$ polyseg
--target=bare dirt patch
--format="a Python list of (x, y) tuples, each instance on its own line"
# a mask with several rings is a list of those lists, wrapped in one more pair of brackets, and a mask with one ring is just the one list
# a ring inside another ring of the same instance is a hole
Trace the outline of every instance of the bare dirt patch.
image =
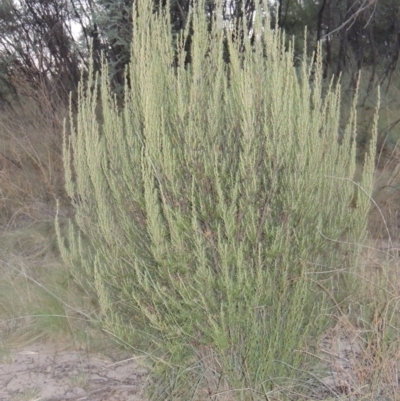
[(24, 347), (8, 352), (3, 352), (0, 356), (0, 401), (70, 401), (74, 400), (97, 401), (144, 401), (144, 389), (147, 377), (147, 372), (138, 362), (136, 358), (127, 358), (119, 360), (87, 353), (85, 351), (67, 350), (52, 344), (43, 343)]

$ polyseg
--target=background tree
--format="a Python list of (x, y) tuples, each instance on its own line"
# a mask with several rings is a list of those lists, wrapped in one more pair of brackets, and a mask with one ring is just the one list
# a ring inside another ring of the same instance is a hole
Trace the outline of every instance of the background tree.
[(308, 29), (311, 50), (315, 48), (317, 41), (323, 40), (325, 77), (333, 73), (339, 75), (342, 71), (351, 74), (355, 83), (359, 69), (366, 67), (371, 73), (369, 91), (376, 83), (389, 82), (398, 62), (400, 46), (400, 3), (395, 0), (305, 0), (301, 2), (286, 0), (280, 0), (276, 3), (270, 5), (274, 20), (289, 35), (301, 36), (306, 25)]
[[(36, 89), (43, 86), (51, 93), (55, 92), (64, 96), (74, 90), (80, 76), (79, 70), (87, 70), (90, 49), (91, 47), (95, 70), (99, 70), (102, 54), (110, 65), (110, 73), (115, 91), (122, 87), (124, 70), (130, 59), (130, 47), (132, 39), (132, 12), (133, 0), (25, 0), (18, 2), (11, 0), (3, 0), (0, 6), (0, 68), (1, 73), (0, 94), (4, 98), (11, 94), (16, 94), (17, 87), (21, 87), (21, 80), (29, 83)], [(180, 33), (186, 23), (190, 8), (195, 2), (187, 0), (172, 0), (170, 4), (171, 25), (174, 34)], [(250, 28), (255, 4), (254, 0), (225, 2), (224, 7), (225, 18), (242, 15), (244, 8)], [(207, 12), (210, 17), (215, 12), (216, 0), (206, 1)], [(166, 0), (154, 0), (154, 11), (166, 5)]]
[[(44, 88), (49, 97), (56, 95), (65, 100), (69, 92), (75, 89), (80, 77), (80, 71), (87, 72), (90, 47), (95, 70), (99, 72), (102, 54), (110, 66), (110, 75), (114, 91), (122, 91), (125, 68), (130, 61), (130, 48), (132, 40), (132, 7), (135, 0), (22, 0), (18, 2), (11, 0), (3, 0), (0, 5), (0, 96), (4, 99), (17, 93), (26, 83), (35, 90)], [(389, 82), (397, 64), (400, 48), (400, 3), (396, 0), (280, 0), (269, 4), (273, 24), (277, 23), (286, 33), (288, 37), (302, 38), (304, 30), (307, 25), (310, 52), (315, 49), (319, 40), (323, 41), (324, 63), (324, 77), (343, 72), (350, 74), (354, 83), (359, 69), (366, 67), (371, 72), (368, 92), (378, 83)], [(244, 35), (251, 34), (256, 0), (223, 0), (223, 18), (236, 40), (243, 40)], [(185, 25), (191, 8), (197, 0), (170, 0), (171, 27), (175, 38)], [(212, 21), (211, 17), (216, 11), (217, 0), (206, 0), (205, 4), (210, 25)], [(155, 11), (166, 5), (166, 0), (153, 0)], [(303, 44), (301, 39), (297, 39), (296, 52), (298, 56), (302, 55)], [(246, 18), (248, 32), (241, 32), (239, 20)], [(189, 51), (192, 35), (188, 35), (185, 45)], [(236, 26), (232, 26), (231, 21), (236, 21)]]
[[(51, 96), (64, 97), (75, 88), (80, 76), (79, 69), (86, 61), (84, 55), (80, 51), (73, 38), (71, 25), (74, 19), (69, 3), (65, 1), (46, 1), (24, 0), (17, 3), (11, 0), (1, 2), (0, 11), (0, 65), (3, 73), (2, 78), (2, 94), (3, 99), (8, 95), (22, 90), (23, 94), (33, 96), (35, 90), (39, 92), (44, 90)], [(33, 91), (27, 90), (32, 87)], [(29, 91), (24, 93), (24, 89)]]

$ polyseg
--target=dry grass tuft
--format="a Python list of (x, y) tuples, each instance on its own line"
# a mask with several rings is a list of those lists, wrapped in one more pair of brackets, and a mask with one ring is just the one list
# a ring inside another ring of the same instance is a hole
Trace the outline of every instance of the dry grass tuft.
[(0, 111), (0, 275), (0, 343), (5, 351), (11, 345), (24, 344), (49, 338), (56, 339), (86, 341), (84, 331), (90, 322), (90, 313), (79, 313), (83, 311), (94, 310), (93, 306), (82, 294), (73, 280), (68, 267), (63, 263), (60, 257), (54, 227), (54, 221), (56, 213), (56, 199), (60, 201), (59, 215), (62, 221), (69, 214), (69, 203), (64, 190), (64, 176), (61, 153), (63, 121), (67, 108), (54, 98), (50, 101), (45, 90), (36, 90), (34, 97), (32, 90), (26, 82), (20, 90), (24, 95), (11, 107)]
[(33, 102), (30, 98), (24, 97), (11, 108), (1, 111), (0, 129), (0, 225), (11, 227), (16, 227), (44, 218), (53, 218), (55, 211), (54, 207), (56, 198), (63, 200), (66, 207), (67, 203), (64, 188), (64, 180), (61, 151), (62, 141), (62, 122), (66, 113), (66, 108), (60, 104), (57, 108), (51, 105), (44, 94)]

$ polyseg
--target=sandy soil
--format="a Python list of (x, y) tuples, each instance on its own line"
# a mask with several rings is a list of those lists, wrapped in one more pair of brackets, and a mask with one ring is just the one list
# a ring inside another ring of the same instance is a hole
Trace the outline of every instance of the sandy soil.
[[(114, 358), (68, 349), (50, 343), (40, 343), (26, 346), (7, 353), (0, 354), (0, 401), (146, 401), (144, 389), (148, 378), (147, 371), (139, 363), (138, 358), (122, 357)], [(346, 333), (338, 327), (326, 335), (321, 344), (321, 364), (317, 369), (320, 373), (325, 372), (324, 377), (316, 387), (310, 387), (310, 398), (323, 400), (350, 396), (351, 400), (362, 400), (386, 401), (398, 399), (400, 380), (397, 373), (399, 368), (396, 360), (393, 372), (382, 379), (381, 385), (373, 388), (373, 396), (365, 398), (370, 390), (368, 384), (376, 368), (359, 346), (358, 342), (360, 332)]]
[(144, 401), (143, 391), (147, 376), (146, 370), (140, 366), (135, 358), (131, 358), (115, 361), (110, 358), (87, 354), (83, 351), (64, 350), (56, 345), (43, 343), (24, 347), (0, 356), (0, 401), (108, 401)]

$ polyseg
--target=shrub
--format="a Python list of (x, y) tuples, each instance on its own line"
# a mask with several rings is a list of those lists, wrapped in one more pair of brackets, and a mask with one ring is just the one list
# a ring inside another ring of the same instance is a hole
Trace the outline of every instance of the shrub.
[[(345, 307), (345, 299), (354, 284), (347, 273), (354, 264), (365, 236), (374, 165), (375, 131), (364, 164), (364, 171), (359, 183), (355, 183), (356, 133), (355, 99), (348, 125), (341, 135), (339, 127), (340, 87), (332, 84), (323, 90), (320, 56), (312, 66), (305, 61), (297, 70), (293, 66), (293, 47), (285, 48), (285, 37), (279, 29), (269, 29), (269, 20), (259, 12), (254, 27), (258, 39), (253, 43), (246, 37), (239, 44), (229, 30), (221, 29), (222, 23), (216, 12), (211, 28), (201, 5), (191, 10), (190, 23), (193, 30), (190, 64), (185, 66), (185, 42), (189, 34), (189, 25), (181, 35), (174, 50), (168, 12), (153, 13), (148, 1), (142, 0), (136, 3), (133, 17), (134, 37), (123, 108), (119, 109), (110, 88), (106, 64), (99, 79), (90, 73), (89, 81), (80, 85), (78, 115), (71, 118), (71, 135), (65, 135), (64, 154), (67, 190), (77, 209), (68, 239), (58, 235), (63, 258), (75, 267), (75, 275), (89, 290), (97, 293), (104, 328), (125, 343), (150, 353), (160, 384), (155, 390), (155, 399), (203, 399), (217, 393), (245, 399), (254, 399), (271, 391), (300, 391), (303, 378), (308, 380), (312, 349), (333, 313), (329, 306)], [(229, 55), (229, 65), (223, 59), (227, 51)]]

